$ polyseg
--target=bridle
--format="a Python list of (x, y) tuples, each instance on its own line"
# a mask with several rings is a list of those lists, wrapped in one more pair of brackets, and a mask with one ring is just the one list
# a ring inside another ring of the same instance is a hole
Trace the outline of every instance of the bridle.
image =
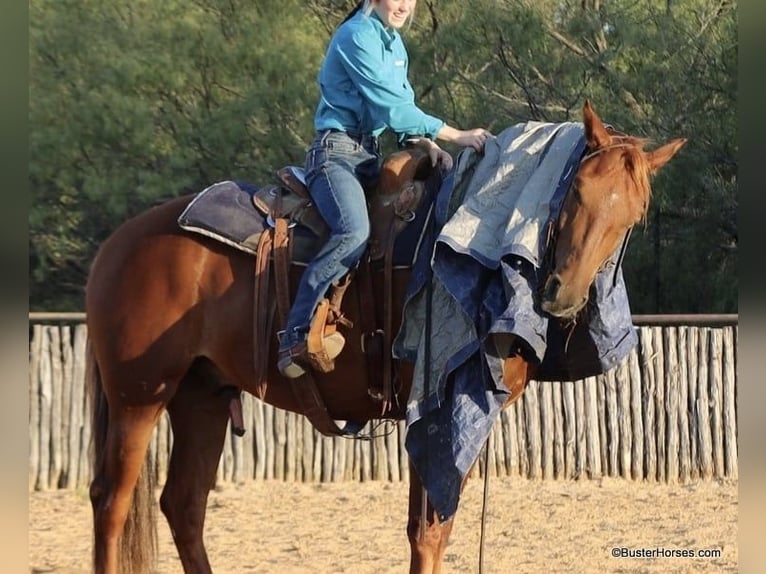
[[(555, 268), (555, 254), (558, 236), (559, 225), (563, 207), (569, 194), (575, 186), (575, 176), (572, 180), (561, 203), (558, 214), (554, 220), (549, 221), (546, 236), (545, 249), (542, 260), (541, 268), (544, 274), (543, 279), (540, 283), (540, 292), (544, 288), (547, 278)], [(612, 280), (612, 287), (616, 286), (618, 277), (617, 273), (620, 268), (627, 249), (627, 245), (634, 226), (630, 226), (625, 233), (616, 260), (612, 257), (608, 257), (600, 266), (597, 273), (601, 272), (608, 264), (614, 260), (614, 268)], [(635, 144), (620, 141), (585, 153), (578, 163), (578, 172), (585, 162), (607, 151), (623, 147), (629, 147)], [(625, 134), (613, 133), (612, 137), (622, 139), (627, 137)]]
[[(586, 161), (606, 151), (622, 147), (629, 147), (633, 145), (628, 143), (617, 143), (602, 147), (596, 150), (584, 155), (579, 162), (580, 166)], [(616, 135), (612, 137), (624, 138), (628, 136), (620, 136)]]
[[(544, 288), (547, 278), (555, 266), (555, 251), (562, 208), (574, 185), (576, 174), (585, 162), (606, 151), (621, 147), (628, 147), (633, 144), (623, 142), (619, 142), (589, 152), (585, 151), (579, 162), (560, 204), (555, 220), (549, 220), (547, 225), (545, 249), (541, 261), (540, 269), (543, 273), (543, 281), (538, 281), (538, 296)], [(483, 461), (484, 483), (479, 553), (479, 573), (483, 572), (484, 529), (485, 525), (488, 493), (488, 459), (489, 437), (483, 449)], [(617, 272), (620, 268), (633, 227), (632, 225), (626, 232), (622, 242), (616, 262), (612, 282), (613, 288), (617, 282)], [(425, 530), (422, 526), (426, 520), (426, 503), (424, 502), (421, 511), (421, 541), (425, 535)], [(574, 330), (575, 317), (569, 325), (570, 329), (564, 345), (567, 346)], [(613, 132), (611, 136), (622, 139), (628, 136), (614, 131), (610, 126), (606, 126)], [(600, 265), (599, 272), (614, 258), (609, 257)], [(568, 178), (571, 171), (567, 171), (561, 180)], [(425, 502), (426, 492), (423, 487), (423, 498)]]

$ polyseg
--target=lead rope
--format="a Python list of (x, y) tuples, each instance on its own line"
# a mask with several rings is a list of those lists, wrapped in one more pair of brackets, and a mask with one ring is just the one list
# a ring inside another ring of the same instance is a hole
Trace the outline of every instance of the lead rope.
[(426, 532), (428, 520), (428, 493), (425, 485), (429, 476), (429, 449), (430, 435), (428, 425), (429, 412), (428, 403), (430, 388), (431, 347), (432, 315), (433, 277), (430, 261), (427, 269), (429, 269), (426, 287), (425, 326), (424, 373), (424, 398), (426, 407), (423, 422), (426, 426), (425, 447), (426, 452), (424, 470), (424, 476), (422, 480), (421, 505), (421, 519), (419, 537), (421, 542), (425, 541)]
[(625, 254), (630, 236), (632, 231), (633, 227), (630, 227), (627, 231), (622, 243), (618, 257), (615, 266), (613, 274), (612, 287), (614, 288), (617, 283), (617, 274), (619, 270)]
[(484, 481), (481, 518), (480, 531), (479, 560), (479, 574), (483, 574), (484, 570), (484, 548), (485, 534), (488, 494), (489, 477), (488, 472), (488, 459), (489, 437), (485, 440), (483, 462)]
[[(423, 476), (421, 480), (421, 516), (419, 538), (421, 542), (425, 541), (428, 519), (428, 496), (426, 485), (430, 472), (429, 463), (429, 435), (428, 422), (430, 411), (428, 407), (428, 402), (430, 391), (430, 385), (432, 318), (433, 282), (433, 271), (429, 260), (427, 267), (426, 285), (425, 322), (424, 335), (425, 339), (424, 358), (424, 393), (425, 411), (422, 424), (426, 424), (425, 449), (425, 460)], [(433, 249), (435, 249), (435, 213), (430, 210), (425, 226), (433, 242)]]

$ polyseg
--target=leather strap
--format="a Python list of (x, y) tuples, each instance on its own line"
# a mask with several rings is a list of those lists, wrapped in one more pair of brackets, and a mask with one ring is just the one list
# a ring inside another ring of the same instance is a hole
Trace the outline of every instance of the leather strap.
[(290, 265), (288, 247), (288, 223), (285, 218), (275, 218), (275, 226), (273, 231), (274, 237), (273, 241), (276, 290), (277, 307), (279, 316), (280, 329), (284, 329), (290, 309), (290, 293), (289, 270)]
[(383, 334), (378, 325), (372, 274), (372, 268), (370, 264), (369, 252), (366, 252), (360, 263), (357, 277), (358, 289), (357, 289), (362, 338), (362, 347), (366, 359), (368, 378), (368, 393), (372, 398), (383, 401), (384, 397), (383, 382)]
[(350, 329), (353, 328), (353, 322), (346, 318), (341, 308), (343, 298), (352, 280), (353, 272), (348, 274), (332, 286), (329, 298), (329, 314), (328, 319), (329, 323), (325, 331), (325, 335), (329, 335), (337, 329), (337, 325), (340, 324)]
[[(343, 431), (330, 416), (312, 373), (308, 370), (301, 376), (290, 380), (291, 387), (303, 413), (317, 430), (326, 436), (343, 435)], [(290, 306), (290, 296), (289, 273), (290, 264), (288, 224), (284, 218), (276, 218), (274, 232), (274, 257), (276, 292), (280, 329), (284, 329), (286, 324)]]
[(383, 386), (382, 415), (393, 407), (393, 378), (392, 374), (393, 362), (392, 354), (393, 328), (393, 254), (396, 235), (393, 229), (388, 238), (384, 261), (384, 296), (383, 307), (384, 311), (383, 322)]
[(294, 379), (290, 379), (293, 391), (303, 413), (317, 430), (326, 436), (340, 436), (345, 434), (342, 430), (332, 418), (327, 409), (318, 387), (311, 372), (308, 370), (301, 376)]
[(268, 358), (275, 309), (273, 299), (269, 297), (270, 281), (270, 261), (273, 245), (273, 238), (271, 232), (263, 232), (260, 237), (256, 252), (254, 279), (254, 295), (253, 299), (254, 307), (254, 330), (253, 334), (254, 352), (254, 367), (255, 393), (258, 398), (263, 399), (265, 395), (267, 384)]

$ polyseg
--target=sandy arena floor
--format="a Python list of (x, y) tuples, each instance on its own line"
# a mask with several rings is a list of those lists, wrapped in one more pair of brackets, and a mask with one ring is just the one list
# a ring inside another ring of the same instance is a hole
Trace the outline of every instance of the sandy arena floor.
[[(510, 478), (491, 478), (489, 488), (489, 502), (484, 555), (485, 574), (557, 572), (565, 573), (688, 573), (737, 571), (737, 484), (733, 482), (707, 482), (681, 486), (634, 483), (618, 479), (579, 482), (533, 481)], [(379, 574), (408, 572), (409, 551), (405, 533), (407, 494), (406, 483), (347, 483), (309, 484), (274, 482), (254, 482), (243, 485), (228, 485), (210, 495), (205, 541), (216, 574), (322, 574), (326, 573)], [(85, 491), (31, 492), (29, 502), (29, 573), (85, 573), (90, 571), (91, 519), (89, 503)], [(445, 572), (452, 574), (478, 572), (483, 483), (473, 478), (465, 488), (446, 556)], [(160, 516), (158, 574), (182, 573), (166, 522)], [(664, 550), (720, 551), (718, 557), (612, 557), (613, 548)]]

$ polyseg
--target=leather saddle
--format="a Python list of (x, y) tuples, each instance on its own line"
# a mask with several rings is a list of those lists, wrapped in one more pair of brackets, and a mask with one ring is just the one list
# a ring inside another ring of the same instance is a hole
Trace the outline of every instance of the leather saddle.
[(277, 183), (262, 188), (253, 194), (253, 204), (266, 218), (269, 226), (274, 227), (275, 220), (280, 217), (287, 218), (290, 222), (304, 226), (323, 242), (326, 238), (328, 231), (327, 226), (316, 208), (313, 204), (306, 184), (304, 168), (295, 166), (285, 166), (276, 172)]
[[(380, 402), (382, 416), (393, 411), (393, 360), (391, 356), (393, 313), (393, 256), (395, 240), (416, 218), (416, 212), (426, 196), (426, 180), (434, 173), (428, 155), (416, 149), (406, 149), (392, 154), (383, 161), (377, 187), (367, 193), (368, 212), (371, 224), (371, 234), (368, 249), (357, 270), (333, 286), (318, 306), (311, 324), (307, 342), (313, 368), (320, 372), (328, 372), (334, 369), (334, 354), (325, 341), (334, 341), (337, 350), (338, 328), (354, 326), (344, 315), (341, 307), (344, 294), (351, 281), (357, 282), (361, 309), (360, 317), (363, 349), (367, 358), (368, 392), (373, 399)], [(276, 300), (277, 326), (283, 328), (291, 304), (289, 270), (292, 263), (290, 254), (291, 228), (299, 225), (310, 230), (321, 242), (327, 238), (328, 228), (314, 204), (307, 188), (303, 169), (293, 166), (286, 166), (276, 172), (276, 184), (256, 191), (253, 195), (253, 205), (266, 217), (270, 230), (262, 234), (256, 254), (256, 304), (260, 309), (269, 300)], [(311, 373), (307, 372), (298, 379), (291, 379), (295, 392), (315, 426), (325, 434), (339, 434), (338, 430), (329, 419)], [(264, 320), (255, 326), (256, 348), (267, 349), (272, 337), (271, 323), (263, 313)], [(261, 351), (256, 358), (256, 384), (260, 393), (265, 391), (268, 353)], [(383, 269), (383, 301), (375, 301), (373, 269), (370, 263), (378, 260), (377, 270)], [(276, 298), (267, 295), (273, 288)], [(270, 280), (272, 266), (274, 279)]]
[[(374, 261), (385, 256), (387, 246), (394, 241), (408, 223), (412, 222), (424, 196), (425, 181), (433, 170), (428, 155), (418, 150), (409, 149), (393, 153), (384, 160), (376, 189), (367, 194), (368, 211), (371, 227), (369, 258)], [(286, 218), (290, 225), (300, 225), (310, 230), (322, 244), (328, 236), (328, 228), (321, 215), (313, 203), (306, 184), (304, 168), (290, 165), (276, 171), (276, 182), (253, 193), (253, 204), (266, 218), (269, 226), (273, 228), (277, 218)]]
[[(318, 363), (319, 372), (333, 370), (335, 357), (346, 342), (337, 327), (354, 327), (341, 310), (344, 293), (352, 280), (357, 286), (361, 340), (366, 359), (368, 395), (381, 405), (381, 416), (401, 415), (403, 411), (394, 410), (392, 342), (393, 290), (393, 268), (409, 268), (414, 264), (431, 211), (429, 196), (437, 190), (440, 183), (427, 154), (415, 149), (406, 149), (390, 155), (383, 163), (377, 187), (366, 192), (371, 229), (369, 246), (357, 269), (332, 287), (315, 312), (307, 341), (310, 350), (321, 359)], [(178, 225), (186, 231), (203, 235), (255, 256), (254, 283), (254, 348), (255, 376), (251, 392), (262, 398), (266, 393), (269, 350), (274, 341), (274, 331), (283, 329), (291, 303), (290, 266), (309, 262), (327, 237), (328, 230), (307, 189), (303, 169), (291, 165), (277, 171), (275, 183), (259, 188), (248, 182), (226, 180), (213, 184), (195, 196), (178, 217)], [(328, 412), (311, 369), (289, 382), (302, 410), (317, 430), (328, 436), (355, 433), (364, 426), (362, 421), (350, 421), (344, 429), (339, 428)], [(243, 432), (239, 392), (232, 390), (230, 414), (235, 432)]]

